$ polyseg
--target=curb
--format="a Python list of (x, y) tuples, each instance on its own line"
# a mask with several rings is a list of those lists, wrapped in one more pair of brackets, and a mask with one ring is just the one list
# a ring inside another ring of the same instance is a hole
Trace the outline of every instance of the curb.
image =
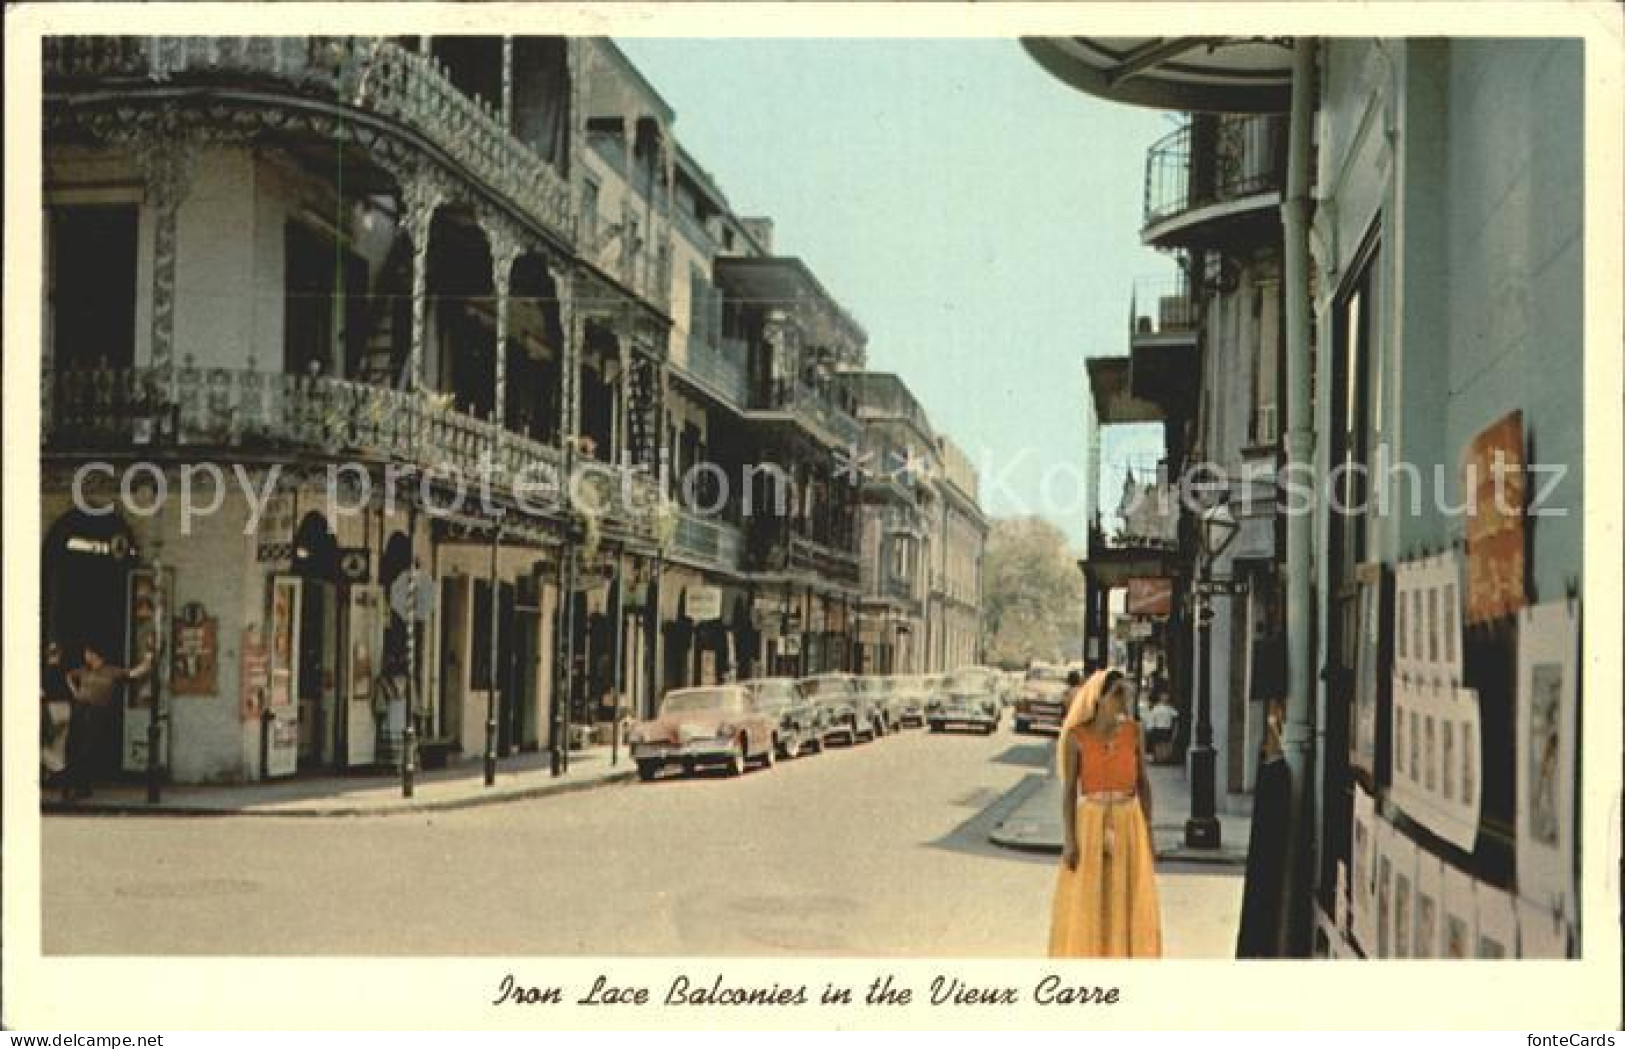
[(426, 812), (440, 812), (494, 805), (549, 796), (581, 792), (601, 787), (628, 783), (636, 779), (636, 769), (626, 769), (588, 780), (552, 782), (512, 790), (442, 799), (413, 799), (408, 804), (394, 803), (386, 807), (339, 805), (321, 807), (266, 809), (217, 807), (179, 804), (150, 806), (142, 802), (79, 802), (41, 801), (41, 815), (110, 815), (202, 818), (215, 817), (291, 818), (374, 817), (408, 816)]
[[(1044, 784), (1048, 777), (1042, 773), (1033, 773), (1011, 789), (999, 803), (1009, 814), (988, 834), (988, 840), (995, 845), (1014, 851), (1038, 854), (1060, 855), (1061, 843), (1055, 840), (1035, 837), (1006, 830), (1016, 813)], [(1159, 845), (1155, 850), (1155, 858), (1160, 861), (1218, 866), (1245, 866), (1247, 858), (1245, 848), (1223, 847), (1212, 850), (1187, 848), (1182, 841), (1169, 845)], [(1179, 826), (1154, 826), (1151, 831), (1155, 840), (1158, 830), (1178, 832)]]

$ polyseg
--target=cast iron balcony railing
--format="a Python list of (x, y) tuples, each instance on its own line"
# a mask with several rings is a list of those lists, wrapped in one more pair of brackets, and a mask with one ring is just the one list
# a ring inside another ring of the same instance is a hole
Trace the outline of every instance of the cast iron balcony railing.
[(409, 50), (390, 39), (350, 37), (104, 37), (58, 36), (45, 38), (43, 57), (48, 92), (53, 81), (94, 80), (102, 91), (112, 86), (105, 81), (127, 78), (148, 81), (239, 79), (260, 94), (270, 83), (295, 95), (316, 97), (396, 122), (424, 139), (465, 171), (468, 177), (495, 192), (566, 244), (574, 242), (574, 211), (569, 183), (527, 144), (508, 131), (490, 105), (457, 89), (437, 58)]
[(1199, 320), (1197, 305), (1188, 280), (1182, 275), (1176, 276), (1138, 279), (1133, 282), (1131, 296), (1131, 336), (1161, 335), (1196, 331)]
[(700, 515), (690, 511), (679, 511), (675, 536), (675, 547), (680, 552), (718, 567), (730, 570), (740, 569), (744, 555), (744, 541), (742, 532), (737, 526), (721, 518)]
[(717, 346), (692, 337), (689, 342), (686, 370), (690, 376), (702, 383), (735, 407), (742, 408), (749, 400), (749, 380), (747, 368), (747, 346), (742, 340), (724, 338)]
[[(461, 475), (472, 485), (488, 463), (494, 463), (496, 486), (509, 489), (516, 479), (535, 485), (560, 476), (561, 450), (446, 406), (443, 398), (426, 392), (416, 394), (350, 380), (243, 369), (181, 367), (171, 370), (144, 368), (96, 368), (46, 373), (51, 393), (43, 438), (48, 451), (129, 450), (170, 446), (277, 451), (327, 458), (346, 457), (365, 462), (393, 461)], [(628, 500), (611, 499), (613, 508)]]
[(1283, 118), (1275, 114), (1225, 115), (1214, 118), (1211, 140), (1197, 134), (1197, 123), (1189, 122), (1155, 143), (1146, 154), (1143, 227), (1147, 228), (1204, 206), (1239, 200), (1281, 188), (1284, 179), (1285, 139)]

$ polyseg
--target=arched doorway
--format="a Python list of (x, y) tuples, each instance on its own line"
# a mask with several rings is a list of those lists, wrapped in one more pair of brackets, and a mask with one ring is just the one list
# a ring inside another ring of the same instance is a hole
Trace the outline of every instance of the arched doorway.
[[(136, 662), (131, 610), (138, 597), (144, 602), (148, 625), (154, 610), (150, 602), (150, 573), (143, 594), (136, 593), (138, 553), (127, 524), (113, 511), (96, 515), (74, 508), (58, 519), (46, 533), (41, 562), (42, 640), (59, 644), (64, 669), (82, 665), (85, 646), (93, 646), (107, 661), (128, 666)], [(87, 779), (94, 781), (116, 778), (122, 770), (125, 699), (120, 699), (106, 715), (108, 720), (102, 731), (90, 737), (100, 742), (82, 757), (89, 765)]]
[(339, 690), (340, 579), (337, 543), (323, 514), (314, 510), (303, 516), (296, 530), (290, 576), (297, 583), (296, 621), (293, 628), (296, 652), (293, 680), (298, 722), (298, 765), (300, 769), (334, 767), (342, 765), (344, 722)]

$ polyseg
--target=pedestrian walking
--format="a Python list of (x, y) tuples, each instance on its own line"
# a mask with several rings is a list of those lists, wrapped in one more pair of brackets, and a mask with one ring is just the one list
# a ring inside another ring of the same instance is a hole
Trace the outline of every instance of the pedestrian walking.
[(1127, 680), (1119, 669), (1098, 670), (1074, 692), (1058, 741), (1062, 780), (1064, 848), (1053, 901), (1050, 954), (1055, 957), (1158, 957), (1161, 952), (1160, 918), (1155, 879), (1151, 829), (1152, 797), (1144, 766), (1140, 725), (1127, 714), (1129, 700)]
[(67, 760), (67, 744), (73, 704), (73, 695), (62, 660), (61, 646), (54, 641), (47, 644), (41, 673), (40, 708), (41, 724), (41, 769), (45, 784), (50, 784), (65, 771)]
[(63, 794), (64, 800), (80, 799), (91, 795), (90, 785), (97, 769), (109, 763), (116, 712), (114, 704), (119, 684), (144, 678), (152, 670), (153, 655), (150, 649), (135, 668), (126, 668), (109, 664), (95, 645), (87, 643), (83, 649), (83, 665), (69, 672), (66, 679), (74, 695), (68, 737), (67, 767)]

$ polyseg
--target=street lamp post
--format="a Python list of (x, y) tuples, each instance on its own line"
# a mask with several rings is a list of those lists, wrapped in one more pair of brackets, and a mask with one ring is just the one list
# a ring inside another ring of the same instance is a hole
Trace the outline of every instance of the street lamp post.
[(1197, 583), (1196, 602), (1199, 655), (1194, 742), (1190, 755), (1191, 811), (1185, 827), (1185, 846), (1194, 849), (1218, 849), (1221, 844), (1221, 828), (1216, 816), (1216, 756), (1213, 744), (1211, 708), (1211, 626), (1213, 615), (1211, 593), (1222, 586), (1229, 591), (1234, 584), (1215, 582), (1212, 577), (1213, 564), (1234, 538), (1239, 527), (1226, 502), (1220, 502), (1201, 514), (1199, 525), (1204, 568)]

